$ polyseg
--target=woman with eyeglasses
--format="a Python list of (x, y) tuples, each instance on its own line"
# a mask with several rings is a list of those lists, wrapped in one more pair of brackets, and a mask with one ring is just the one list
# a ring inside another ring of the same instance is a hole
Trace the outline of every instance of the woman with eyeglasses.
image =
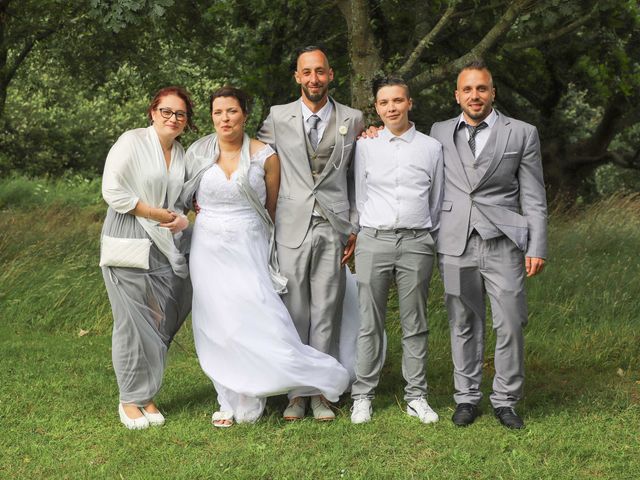
[(112, 359), (120, 394), (118, 409), (121, 422), (129, 429), (142, 429), (152, 425), (162, 425), (165, 420), (153, 400), (161, 386), (168, 347), (190, 310), (192, 294), (185, 251), (188, 243), (182, 232), (189, 224), (179, 197), (185, 178), (184, 149), (177, 140), (186, 128), (193, 128), (192, 120), (193, 108), (189, 94), (181, 87), (174, 86), (161, 89), (155, 95), (147, 111), (151, 126), (125, 132), (111, 148), (105, 163), (101, 193), (108, 206), (101, 238), (101, 267), (113, 313)]
[(286, 279), (280, 275), (274, 247), (273, 224), (280, 181), (280, 165), (278, 157), (271, 147), (249, 137), (244, 130), (248, 114), (248, 97), (243, 91), (233, 87), (223, 87), (212, 94), (210, 99), (211, 115), (216, 133), (196, 141), (187, 152), (188, 180), (183, 190), (183, 201), (188, 205), (195, 196), (200, 209), (195, 223), (189, 260), (194, 293), (192, 319), (195, 344), (201, 367), (214, 384), (220, 408), (211, 416), (214, 427), (230, 427), (234, 422), (253, 422), (261, 417), (268, 396), (289, 393), (294, 396), (322, 395), (335, 402), (348, 385), (350, 375), (335, 359), (302, 343), (289, 314), (278, 294), (286, 291)]

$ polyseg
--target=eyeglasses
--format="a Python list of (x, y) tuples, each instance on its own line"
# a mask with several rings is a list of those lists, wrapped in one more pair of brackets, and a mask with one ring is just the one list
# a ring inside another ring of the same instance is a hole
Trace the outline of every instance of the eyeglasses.
[(175, 115), (176, 121), (181, 122), (185, 121), (187, 118), (187, 113), (181, 110), (173, 112), (170, 108), (159, 108), (156, 110), (158, 110), (163, 118), (168, 120), (169, 119), (173, 116)]

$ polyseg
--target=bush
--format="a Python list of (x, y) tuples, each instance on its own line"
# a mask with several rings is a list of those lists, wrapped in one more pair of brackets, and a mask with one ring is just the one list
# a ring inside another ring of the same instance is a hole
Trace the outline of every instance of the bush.
[(600, 167), (595, 171), (595, 184), (598, 195), (602, 197), (607, 197), (618, 194), (625, 195), (640, 192), (640, 170), (636, 170), (623, 168), (613, 164), (608, 164)]
[(56, 206), (67, 207), (73, 206), (78, 207), (102, 204), (101, 191), (101, 180), (97, 178), (89, 178), (73, 172), (68, 172), (61, 177), (57, 178), (41, 178), (31, 179), (23, 175), (14, 174), (0, 180), (0, 209), (19, 209), (32, 208), (37, 206), (44, 207)]

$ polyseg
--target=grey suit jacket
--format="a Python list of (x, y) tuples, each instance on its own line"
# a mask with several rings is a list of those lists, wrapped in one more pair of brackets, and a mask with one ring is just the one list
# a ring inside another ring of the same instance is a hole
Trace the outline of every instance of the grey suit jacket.
[(468, 179), (454, 142), (455, 130), (459, 117), (433, 124), (430, 135), (442, 143), (444, 152), (445, 187), (437, 252), (448, 255), (458, 256), (465, 252), (472, 204), (523, 251), (526, 256), (545, 258), (547, 253), (547, 207), (542, 168), (539, 137), (535, 126), (510, 118), (498, 112), (495, 153), (484, 176), (476, 186), (472, 187)]
[(352, 161), (357, 137), (364, 127), (362, 112), (343, 105), (332, 99), (336, 114), (336, 137), (334, 150), (326, 166), (314, 183), (307, 152), (300, 99), (291, 103), (272, 107), (258, 134), (258, 139), (269, 144), (277, 151), (281, 164), (281, 180), (276, 212), (276, 242), (290, 248), (296, 248), (300, 246), (308, 230), (315, 200), (319, 203), (334, 229), (339, 232), (345, 244), (350, 233), (357, 233), (357, 214), (353, 184)]

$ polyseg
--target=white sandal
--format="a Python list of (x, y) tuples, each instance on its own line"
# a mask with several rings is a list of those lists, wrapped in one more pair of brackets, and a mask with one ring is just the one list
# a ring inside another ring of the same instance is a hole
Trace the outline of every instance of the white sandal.
[[(222, 428), (226, 428), (231, 427), (234, 423), (234, 419), (233, 412), (225, 411), (218, 411), (213, 413), (211, 420), (214, 427)], [(231, 423), (215, 423), (218, 422), (222, 422), (224, 421), (228, 421)]]

